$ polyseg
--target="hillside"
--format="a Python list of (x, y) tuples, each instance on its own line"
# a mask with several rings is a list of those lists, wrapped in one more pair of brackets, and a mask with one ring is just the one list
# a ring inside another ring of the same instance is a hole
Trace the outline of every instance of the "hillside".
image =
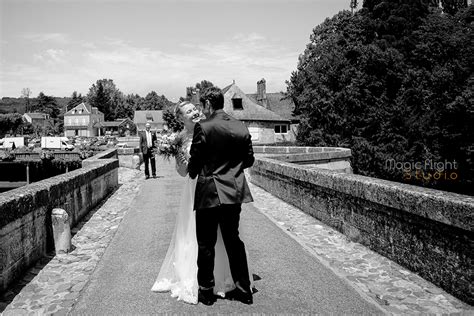
[[(13, 113), (18, 112), (16, 113), (25, 114), (25, 100), (22, 98), (3, 97), (0, 101), (0, 114)], [(72, 99), (68, 97), (55, 97), (56, 101), (61, 110), (61, 114), (64, 111), (65, 105)], [(30, 104), (36, 103), (36, 98), (30, 98)]]

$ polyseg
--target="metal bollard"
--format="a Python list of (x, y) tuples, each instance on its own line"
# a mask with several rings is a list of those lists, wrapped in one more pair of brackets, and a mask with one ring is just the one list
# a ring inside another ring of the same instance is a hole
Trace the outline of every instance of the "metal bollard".
[(56, 253), (68, 253), (71, 249), (71, 234), (70, 227), (68, 219), (68, 214), (64, 209), (56, 208), (52, 212), (52, 221), (54, 241)]

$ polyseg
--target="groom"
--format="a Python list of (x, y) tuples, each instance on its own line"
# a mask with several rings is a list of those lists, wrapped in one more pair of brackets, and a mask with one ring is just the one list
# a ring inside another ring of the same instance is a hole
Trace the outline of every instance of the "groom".
[(224, 98), (220, 89), (212, 87), (201, 98), (204, 107), (203, 111), (208, 119), (195, 124), (188, 169), (191, 178), (198, 176), (196, 187), (194, 208), (196, 212), (196, 230), (198, 246), (198, 257), (197, 261), (199, 290), (198, 297), (199, 301), (206, 305), (211, 305), (216, 301), (213, 294), (214, 280), (213, 276), (215, 249), (218, 225), (220, 226), (224, 243), (228, 256), (232, 276), (237, 288), (229, 293), (227, 297), (249, 304), (253, 304), (245, 247), (239, 236), (239, 224), (241, 208), (241, 203), (253, 201), (243, 170), (253, 165), (254, 159), (251, 137), (246, 126), (223, 111)]

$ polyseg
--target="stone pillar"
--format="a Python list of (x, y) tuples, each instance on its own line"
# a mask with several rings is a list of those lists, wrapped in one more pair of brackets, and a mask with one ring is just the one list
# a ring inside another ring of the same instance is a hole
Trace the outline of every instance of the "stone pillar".
[(56, 254), (69, 252), (71, 249), (71, 234), (67, 211), (59, 208), (55, 208), (52, 212), (52, 221), (54, 241), (55, 246)]
[(132, 168), (135, 169), (139, 170), (140, 168), (141, 163), (141, 159), (140, 155), (136, 154), (134, 154), (132, 158)]

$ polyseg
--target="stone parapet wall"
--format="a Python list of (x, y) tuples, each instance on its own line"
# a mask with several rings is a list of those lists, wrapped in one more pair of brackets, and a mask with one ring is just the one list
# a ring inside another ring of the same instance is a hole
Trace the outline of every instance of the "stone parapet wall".
[(83, 161), (83, 165), (86, 164), (92, 163), (97, 161), (101, 161), (103, 159), (111, 159), (113, 158), (117, 159), (118, 157), (118, 149), (114, 148), (112, 148), (100, 152), (93, 156), (88, 158)]
[(346, 148), (328, 147), (299, 147), (258, 146), (254, 146), (254, 153), (260, 156), (270, 157), (276, 160), (290, 162), (301, 165), (307, 165), (307, 168), (318, 168), (348, 173), (352, 173), (351, 162), (350, 164), (351, 150)]
[(340, 152), (351, 153), (351, 150), (346, 148), (332, 147), (310, 147), (288, 146), (268, 146), (254, 145), (253, 147), (254, 153), (261, 154), (275, 154), (288, 153), (292, 154), (305, 153), (317, 153)]
[(65, 209), (69, 216), (71, 228), (85, 215), (116, 188), (118, 184), (118, 170), (119, 164), (117, 159), (93, 159), (96, 161), (90, 162), (83, 161), (83, 168), (37, 182), (0, 194), (0, 292), (5, 291), (10, 283), (20, 276), (32, 265), (49, 251), (53, 250), (51, 219), (52, 209), (57, 207)]
[(474, 249), (474, 198), (462, 195), (357, 175), (313, 168), (257, 155), (256, 162), (249, 172), (250, 181), (345, 234), (353, 241), (358, 242), (383, 255), (416, 273), (470, 304), (474, 304), (474, 296), (472, 284)]

